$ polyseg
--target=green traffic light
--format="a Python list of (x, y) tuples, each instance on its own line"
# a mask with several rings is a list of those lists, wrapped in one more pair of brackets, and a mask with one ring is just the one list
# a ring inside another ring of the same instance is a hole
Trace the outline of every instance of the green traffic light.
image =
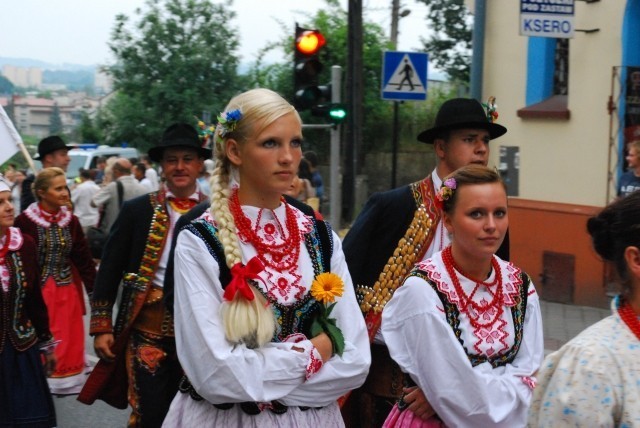
[(329, 111), (329, 115), (332, 120), (338, 122), (342, 122), (346, 117), (346, 111), (342, 108), (338, 108), (336, 109), (332, 109)]

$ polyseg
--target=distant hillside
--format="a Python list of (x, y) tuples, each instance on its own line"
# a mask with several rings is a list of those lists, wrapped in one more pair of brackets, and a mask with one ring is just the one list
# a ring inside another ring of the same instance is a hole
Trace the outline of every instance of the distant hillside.
[(89, 71), (93, 73), (97, 65), (85, 65), (65, 63), (59, 64), (54, 64), (30, 58), (22, 58), (0, 57), (0, 68), (5, 65), (12, 65), (18, 67), (38, 67), (44, 70), (57, 70), (80, 71)]
[(66, 63), (58, 64), (53, 64), (38, 60), (27, 58), (16, 58), (0, 57), (0, 73), (3, 65), (8, 65), (25, 68), (34, 67), (43, 69), (43, 75), (42, 79), (44, 84), (60, 84), (64, 85), (71, 90), (82, 90), (89, 86), (93, 86), (94, 82), (94, 74), (96, 66), (90, 66)]

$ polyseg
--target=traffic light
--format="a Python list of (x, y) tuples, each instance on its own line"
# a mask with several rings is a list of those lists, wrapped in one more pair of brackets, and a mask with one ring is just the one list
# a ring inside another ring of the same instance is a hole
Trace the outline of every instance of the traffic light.
[(347, 113), (346, 109), (346, 105), (342, 103), (327, 103), (325, 104), (320, 104), (312, 107), (311, 110), (312, 115), (315, 116), (323, 117), (327, 119), (336, 125), (340, 124), (346, 119)]
[(294, 106), (300, 111), (311, 108), (319, 103), (330, 100), (330, 89), (326, 86), (321, 86), (318, 84), (320, 74), (323, 68), (319, 55), (321, 49), (325, 44), (325, 37), (317, 30), (313, 30), (300, 27), (296, 25), (294, 45)]

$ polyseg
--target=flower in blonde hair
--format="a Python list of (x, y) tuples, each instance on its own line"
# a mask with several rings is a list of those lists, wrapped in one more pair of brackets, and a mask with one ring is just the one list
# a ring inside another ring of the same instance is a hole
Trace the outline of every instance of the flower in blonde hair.
[(228, 134), (234, 131), (237, 127), (238, 121), (242, 119), (243, 115), (241, 109), (236, 109), (225, 112), (222, 112), (217, 118), (220, 128), (219, 135), (222, 139)]
[(333, 347), (333, 353), (341, 356), (344, 351), (345, 344), (343, 334), (336, 324), (336, 319), (329, 317), (335, 305), (336, 298), (342, 296), (344, 292), (344, 282), (337, 274), (326, 272), (317, 276), (313, 282), (311, 288), (310, 293), (318, 302), (322, 303), (319, 313), (311, 326), (311, 335), (314, 337), (325, 332), (330, 339)]

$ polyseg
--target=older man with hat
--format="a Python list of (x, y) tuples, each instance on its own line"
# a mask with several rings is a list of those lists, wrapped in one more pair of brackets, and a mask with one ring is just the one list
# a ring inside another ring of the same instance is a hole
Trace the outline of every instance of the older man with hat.
[[(354, 394), (343, 412), (346, 420), (358, 420), (358, 426), (381, 426), (395, 401), (403, 392), (403, 381), (401, 371), (390, 358), (379, 331), (384, 304), (391, 296), (380, 295), (390, 284), (392, 290), (401, 285), (403, 280), (415, 263), (424, 260), (449, 245), (450, 240), (442, 222), (440, 209), (435, 204), (435, 192), (440, 188), (443, 178), (462, 166), (475, 163), (487, 166), (490, 140), (506, 134), (506, 128), (493, 122), (493, 115), (485, 111), (480, 103), (473, 99), (457, 98), (446, 101), (440, 108), (433, 127), (422, 132), (417, 137), (419, 141), (433, 145), (437, 160), (436, 168), (423, 180), (395, 189), (372, 195), (344, 239), (343, 247), (353, 282), (362, 298), (361, 308), (365, 317), (372, 346), (372, 363), (369, 376), (362, 388)], [(417, 415), (428, 410), (428, 404), (420, 390), (413, 390), (405, 399)], [(497, 253), (502, 258), (508, 261), (508, 238)]]
[[(33, 159), (41, 161), (43, 168), (54, 167), (62, 168), (65, 173), (70, 162), (70, 158), (68, 152), (73, 146), (66, 145), (63, 139), (59, 136), (53, 135), (45, 138), (40, 141), (38, 145), (38, 155)], [(31, 203), (35, 202), (35, 197), (32, 191), (31, 187), (35, 179), (35, 174), (30, 174), (22, 181), (20, 204), (21, 210), (26, 209)]]
[[(181, 215), (207, 197), (198, 191), (196, 181), (205, 159), (211, 157), (211, 150), (202, 148), (197, 132), (190, 124), (176, 123), (166, 129), (157, 146), (149, 150), (148, 155), (162, 166), (165, 183), (159, 190), (125, 202), (111, 230), (105, 246), (93, 293), (90, 332), (94, 337), (94, 348), (100, 361), (93, 371), (78, 399), (88, 405), (100, 398), (116, 408), (125, 408), (130, 404), (132, 411), (128, 426), (160, 427), (175, 393), (182, 373), (176, 354), (172, 317), (163, 304), (163, 283), (174, 226)], [(112, 314), (120, 284), (122, 284), (122, 295), (115, 323)]]

